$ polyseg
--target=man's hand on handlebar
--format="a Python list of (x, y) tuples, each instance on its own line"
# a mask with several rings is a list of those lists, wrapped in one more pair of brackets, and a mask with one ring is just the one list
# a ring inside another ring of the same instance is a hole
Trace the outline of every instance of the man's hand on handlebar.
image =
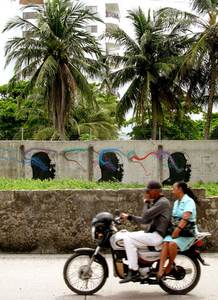
[(121, 221), (124, 222), (126, 221), (129, 215), (125, 213), (121, 213), (120, 216)]

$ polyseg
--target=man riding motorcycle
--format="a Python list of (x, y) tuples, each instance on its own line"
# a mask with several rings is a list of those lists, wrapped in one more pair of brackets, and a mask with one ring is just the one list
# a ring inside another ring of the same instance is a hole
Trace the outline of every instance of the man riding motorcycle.
[(142, 248), (148, 246), (160, 246), (166, 234), (169, 224), (171, 217), (171, 206), (170, 202), (167, 198), (163, 196), (162, 191), (162, 187), (160, 183), (156, 181), (150, 181), (147, 186), (145, 192), (147, 196), (144, 200), (144, 206), (143, 213), (141, 217), (132, 215), (125, 213), (121, 213), (120, 217), (123, 221), (127, 220), (135, 222), (139, 224), (151, 224), (148, 232), (141, 231), (129, 232), (124, 235), (124, 244), (127, 256), (128, 261), (129, 271), (127, 277), (120, 281), (120, 283), (125, 283), (136, 280), (140, 277), (138, 261), (137, 249)]

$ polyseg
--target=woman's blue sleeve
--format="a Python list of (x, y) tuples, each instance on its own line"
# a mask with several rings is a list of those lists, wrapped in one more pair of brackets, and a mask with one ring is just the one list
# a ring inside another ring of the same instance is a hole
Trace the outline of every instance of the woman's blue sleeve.
[(190, 199), (187, 201), (186, 202), (184, 206), (184, 212), (189, 212), (193, 213), (194, 212), (196, 208), (195, 203), (192, 199)]

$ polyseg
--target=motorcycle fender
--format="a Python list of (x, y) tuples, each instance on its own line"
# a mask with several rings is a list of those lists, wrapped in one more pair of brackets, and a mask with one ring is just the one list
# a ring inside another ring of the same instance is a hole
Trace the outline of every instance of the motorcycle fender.
[[(107, 262), (105, 258), (99, 253), (98, 253), (96, 257), (97, 259), (98, 260), (102, 262), (105, 266), (105, 271), (107, 278), (109, 275), (109, 270)], [(96, 249), (90, 248), (78, 248), (73, 250), (75, 251), (73, 252), (78, 253), (87, 253), (94, 254), (95, 250)]]
[(196, 252), (196, 254), (195, 254), (197, 258), (203, 266), (209, 266), (211, 265), (206, 262), (205, 261), (202, 257), (200, 253), (201, 252)]
[(185, 254), (194, 258), (197, 258), (202, 265), (205, 266), (209, 266), (209, 264), (205, 262), (205, 261), (202, 257), (200, 253), (200, 252), (193, 248), (189, 249), (188, 251), (182, 252)]
[(96, 250), (92, 248), (79, 248), (72, 250), (77, 253), (80, 252), (84, 251), (93, 252)]

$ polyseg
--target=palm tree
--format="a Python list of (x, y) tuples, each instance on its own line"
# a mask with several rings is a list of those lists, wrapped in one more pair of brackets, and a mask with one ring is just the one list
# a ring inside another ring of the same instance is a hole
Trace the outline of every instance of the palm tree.
[(178, 34), (182, 27), (174, 27), (166, 16), (157, 12), (153, 16), (149, 10), (147, 17), (140, 8), (129, 12), (128, 17), (131, 21), (135, 34), (134, 38), (130, 37), (128, 33), (118, 27), (112, 29), (107, 33), (107, 37), (112, 38), (124, 48), (124, 56), (111, 56), (110, 58), (114, 65), (118, 69), (111, 74), (113, 81), (113, 87), (118, 87), (129, 84), (128, 88), (118, 105), (117, 115), (120, 120), (124, 119), (127, 112), (133, 108), (134, 112), (134, 118), (138, 124), (146, 125), (146, 114), (148, 118), (152, 117), (152, 139), (156, 139), (158, 125), (163, 124), (163, 106), (167, 107), (169, 112), (170, 111), (178, 108), (179, 99), (182, 94), (182, 90), (172, 82), (175, 77), (175, 71), (181, 62), (181, 54), (185, 44), (185, 37)]
[(109, 92), (104, 92), (101, 85), (92, 84), (91, 87), (93, 92), (96, 96), (96, 105), (95, 109), (91, 108), (89, 103), (85, 99), (81, 101), (74, 108), (72, 112), (71, 125), (70, 131), (72, 132), (74, 136), (82, 138), (85, 136), (90, 139), (89, 137), (102, 140), (112, 140), (118, 138), (118, 129), (116, 121), (116, 117), (117, 97), (113, 95)]
[[(192, 0), (192, 7), (200, 15), (188, 15), (192, 21), (192, 28), (197, 28), (201, 30), (197, 33), (193, 33), (193, 41), (191, 47), (188, 49), (185, 61), (181, 70), (187, 74), (194, 69), (196, 72), (197, 76), (188, 89), (190, 93), (193, 88), (195, 89), (196, 85), (199, 81), (198, 78), (204, 81), (203, 87), (201, 81), (201, 92), (202, 104), (207, 104), (207, 115), (204, 135), (205, 139), (208, 139), (210, 134), (211, 120), (214, 102), (217, 98), (217, 83), (218, 75), (217, 77), (218, 65), (218, 24), (217, 20), (218, 16), (218, 0)], [(175, 18), (179, 15), (184, 13), (180, 11), (172, 8), (165, 9), (165, 13), (171, 13), (172, 18)], [(191, 105), (191, 100), (196, 101), (189, 96), (188, 98)]]
[(192, 4), (194, 9), (200, 14), (207, 15), (207, 20), (203, 22), (199, 16), (198, 20), (198, 24), (201, 26), (202, 30), (197, 36), (197, 39), (193, 46), (191, 50), (191, 56), (193, 60), (199, 65), (203, 59), (209, 60), (209, 70), (210, 74), (209, 79), (209, 86), (207, 108), (207, 116), (204, 135), (205, 139), (209, 139), (210, 131), (212, 114), (214, 101), (217, 94), (217, 83), (218, 75), (217, 77), (218, 65), (218, 29), (218, 24), (217, 20), (218, 16), (218, 0), (202, 1), (204, 0), (192, 0)]
[(6, 45), (6, 67), (10, 62), (15, 60), (14, 75), (13, 80), (15, 81), (21, 78), (31, 78), (28, 88), (29, 94), (34, 89), (41, 93), (46, 101), (48, 108), (49, 115), (52, 116), (54, 129), (58, 132), (60, 139), (65, 139), (65, 126), (68, 121), (70, 112), (79, 92), (92, 102), (93, 96), (86, 77), (93, 77), (97, 75), (99, 69), (97, 61), (100, 55), (100, 50), (95, 38), (87, 32), (86, 27), (88, 21), (101, 21), (95, 15), (87, 10), (82, 4), (68, 0), (47, 0), (43, 7), (31, 5), (37, 16), (36, 24), (22, 18), (16, 17), (8, 22), (3, 31), (8, 31), (14, 28), (18, 28), (27, 33), (22, 37), (15, 37), (9, 40)]
[[(218, 25), (217, 21), (218, 15), (218, 0), (212, 0), (208, 1), (200, 0), (191, 0), (193, 8), (200, 15), (191, 15), (189, 16), (192, 21), (192, 27), (199, 28), (199, 32), (193, 34), (193, 40), (192, 45), (187, 52), (187, 55), (182, 68), (182, 72), (188, 72), (192, 69), (198, 70), (198, 78), (204, 80), (204, 85), (201, 84), (201, 104), (207, 104), (207, 115), (204, 133), (204, 138), (208, 139), (210, 135), (211, 120), (214, 102), (217, 101), (217, 88), (218, 54)], [(175, 17), (182, 13), (184, 13), (175, 9), (170, 9), (171, 15)], [(193, 81), (189, 90), (190, 91), (195, 88)], [(196, 84), (199, 80), (197, 78)], [(195, 98), (192, 100), (195, 102)]]

